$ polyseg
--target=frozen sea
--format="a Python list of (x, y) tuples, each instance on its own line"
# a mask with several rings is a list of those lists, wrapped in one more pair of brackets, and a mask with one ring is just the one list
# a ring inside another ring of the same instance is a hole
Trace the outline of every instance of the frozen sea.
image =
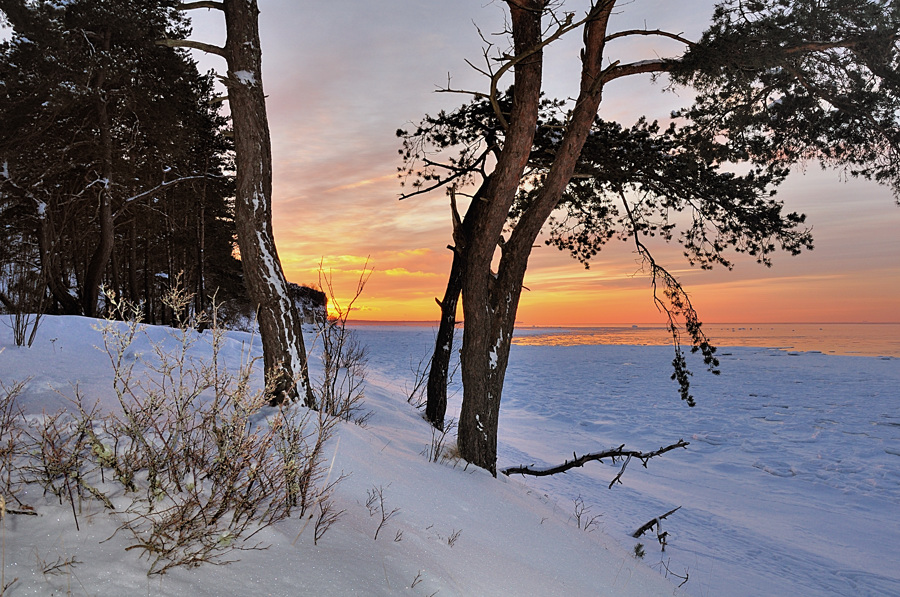
[[(622, 464), (592, 462), (560, 476), (492, 478), (478, 471), (427, 462), (423, 457), (432, 433), (406, 400), (414, 369), (431, 348), (435, 330), (429, 325), (361, 325), (353, 328), (369, 350), (367, 405), (375, 412), (366, 428), (344, 425), (333, 448), (334, 468), (350, 475), (336, 490), (335, 501), (346, 513), (317, 547), (294, 519), (261, 534), (271, 550), (241, 553), (240, 562), (224, 567), (203, 566), (148, 580), (137, 552), (123, 552), (121, 532), (113, 541), (114, 517), (91, 505), (87, 532), (72, 533), (69, 509), (34, 496), (41, 517), (7, 517), (3, 522), (3, 573), (13, 595), (88, 594), (222, 595), (248, 591), (261, 594), (372, 595), (563, 595), (834, 596), (900, 596), (900, 362), (898, 325), (706, 325), (719, 350), (722, 374), (714, 377), (692, 360), (694, 409), (680, 402), (671, 374), (672, 350), (660, 325), (520, 329), (512, 350), (500, 416), (498, 467), (557, 464), (572, 456), (618, 446), (648, 451), (685, 439), (691, 445), (650, 461), (647, 468), (631, 461), (618, 486), (608, 487)], [(74, 388), (111, 405), (109, 362), (88, 319), (48, 317), (32, 349), (13, 347), (7, 329), (0, 326), (0, 381), (27, 380), (20, 407), (27, 413), (52, 412)], [(372, 540), (373, 523), (365, 506), (366, 491), (381, 486), (399, 512), (389, 532), (402, 531), (402, 541)], [(677, 512), (661, 523), (669, 539), (664, 552), (652, 536), (632, 539), (635, 528), (680, 505)], [(573, 515), (576, 501), (589, 508), (599, 525), (593, 534), (579, 530)], [(62, 575), (42, 574), (36, 565), (74, 556), (79, 563)], [(231, 333), (224, 357), (240, 359), (250, 335)], [(642, 565), (629, 554), (639, 540), (646, 546)], [(460, 393), (453, 385), (449, 415), (459, 413)], [(160, 342), (168, 331), (153, 327), (147, 333)], [(455, 530), (463, 533), (455, 547), (446, 542)]]
[[(498, 467), (526, 464), (553, 465), (579, 454), (622, 445), (647, 451), (684, 439), (692, 445), (651, 461), (647, 470), (632, 462), (620, 485), (607, 489), (620, 465), (590, 463), (560, 476), (519, 479), (569, 512), (575, 500), (582, 500), (602, 516), (603, 531), (633, 547), (632, 533), (639, 525), (681, 505), (681, 509), (662, 524), (671, 535), (664, 553), (651, 537), (643, 538), (649, 561), (662, 571), (689, 576), (688, 593), (700, 595), (756, 596), (761, 595), (900, 595), (900, 324), (709, 324), (705, 329), (719, 349), (721, 376), (712, 376), (696, 361), (692, 381), (697, 407), (689, 408), (679, 400), (671, 374), (672, 349), (663, 326), (609, 326), (520, 329), (514, 342), (501, 407)], [(433, 331), (413, 328), (359, 328), (369, 345), (397, 347), (386, 363), (373, 355), (381, 372), (410, 363), (400, 355), (424, 353)], [(449, 408), (458, 412), (458, 394)]]

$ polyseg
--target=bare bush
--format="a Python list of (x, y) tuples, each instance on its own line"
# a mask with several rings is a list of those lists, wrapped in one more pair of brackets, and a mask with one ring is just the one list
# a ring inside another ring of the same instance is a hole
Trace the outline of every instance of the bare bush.
[(417, 409), (423, 409), (427, 402), (427, 397), (426, 393), (430, 364), (430, 355), (426, 354), (414, 365), (410, 361), (410, 370), (413, 374), (413, 378), (411, 388), (408, 383), (404, 385), (404, 393), (408, 396), (407, 402)]
[[(456, 427), (456, 419), (449, 418), (441, 430), (435, 427), (431, 428), (432, 439), (430, 445), (425, 449), (424, 454), (430, 462), (440, 462), (438, 463), (453, 462), (459, 460), (458, 450), (452, 440), (453, 436), (453, 431)], [(448, 444), (448, 436), (451, 440)]]
[[(38, 483), (46, 492), (55, 495), (61, 505), (66, 500), (70, 504), (77, 530), (81, 530), (78, 518), (82, 500), (94, 498), (102, 502), (108, 509), (114, 509), (107, 496), (88, 481), (93, 468), (90, 463), (91, 447), (90, 441), (96, 413), (79, 407), (79, 416), (63, 410), (34, 419), (23, 431), (24, 440), (22, 448), (31, 458), (22, 467), (24, 483)], [(80, 393), (75, 401), (81, 405)]]
[[(176, 344), (173, 351), (165, 343), (151, 341), (152, 355), (138, 359), (147, 372), (137, 376), (129, 350), (138, 329), (139, 311), (135, 306), (108, 298), (117, 311), (130, 313), (129, 324), (106, 323), (101, 329), (115, 373), (115, 387), (121, 410), (106, 418), (103, 433), (115, 443), (93, 449), (98, 461), (108, 467), (127, 490), (135, 493), (121, 528), (131, 533), (136, 541), (127, 549), (140, 549), (152, 560), (150, 573), (162, 573), (172, 567), (218, 561), (230, 550), (258, 548), (246, 542), (258, 529), (290, 516), (296, 510), (302, 515), (315, 498), (321, 475), (322, 452), (332, 426), (328, 418), (298, 406), (284, 410), (267, 407), (267, 388), (253, 386), (253, 371), (256, 359), (245, 358), (235, 372), (220, 363), (219, 354), (224, 342), (224, 333), (215, 320), (207, 323), (202, 316), (184, 316), (192, 297), (176, 289), (166, 300), (181, 325), (171, 332)], [(213, 357), (207, 361), (191, 358), (191, 350), (202, 337), (208, 338)], [(200, 335), (199, 326), (212, 323), (208, 332)]]
[(13, 474), (16, 469), (15, 462), (18, 458), (21, 450), (22, 438), (22, 430), (19, 422), (22, 416), (16, 404), (17, 398), (25, 387), (27, 380), (14, 383), (8, 387), (0, 380), (0, 496), (5, 496), (5, 500), (15, 499), (19, 488), (18, 478)]
[(329, 499), (318, 501), (318, 506), (319, 512), (314, 525), (314, 545), (317, 545), (319, 541), (330, 528), (340, 517), (346, 511), (337, 509), (333, 501)]
[(585, 503), (582, 497), (578, 496), (574, 501), (574, 515), (577, 527), (581, 530), (588, 532), (592, 532), (598, 528), (602, 514), (594, 515), (591, 514), (592, 507)]
[(348, 328), (347, 324), (354, 305), (361, 295), (372, 272), (365, 263), (354, 296), (345, 306), (336, 297), (331, 275), (325, 273), (320, 261), (319, 272), (319, 284), (327, 294), (333, 315), (323, 317), (316, 323), (318, 330), (316, 340), (321, 343), (322, 376), (316, 385), (317, 407), (326, 413), (339, 419), (364, 424), (371, 413), (364, 410), (363, 405), (368, 354), (366, 347), (361, 344), (353, 331)]
[[(258, 382), (248, 347), (237, 368), (228, 369), (220, 356), (226, 338), (214, 315), (210, 322), (203, 314), (191, 315), (191, 296), (176, 289), (165, 300), (179, 324), (165, 341), (154, 341), (142, 327), (140, 307), (107, 294), (110, 318), (98, 326), (114, 373), (113, 387), (118, 405), (101, 416), (96, 407), (87, 408), (77, 386), (69, 410), (25, 420), (15, 403), (24, 385), (0, 386), (0, 487), (6, 496), (15, 496), (18, 485), (32, 482), (71, 506), (77, 528), (81, 500), (99, 501), (122, 517), (119, 530), (132, 538), (126, 550), (138, 550), (150, 560), (149, 574), (162, 573), (174, 567), (227, 562), (229, 551), (264, 547), (250, 540), (259, 529), (297, 513), (302, 514), (318, 505), (317, 540), (340, 515), (326, 500), (337, 481), (323, 484), (323, 451), (336, 419), (297, 405), (287, 408), (267, 407), (267, 388)], [(135, 341), (146, 338), (151, 348), (144, 356), (136, 351)], [(210, 358), (195, 357), (199, 348), (210, 350)]]
[(388, 521), (395, 515), (400, 512), (400, 508), (387, 509), (383, 494), (384, 486), (373, 487), (371, 490), (367, 490), (367, 499), (366, 506), (371, 517), (378, 517), (380, 514), (380, 520), (374, 535), (374, 540), (377, 540), (378, 535)]
[(2, 306), (11, 313), (11, 326), (16, 346), (32, 346), (43, 314), (48, 302), (45, 277), (39, 265), (34, 264), (33, 248), (24, 243), (20, 243), (17, 256), (11, 262), (0, 267), (2, 274), (2, 283), (0, 283), (0, 298), (2, 298)]

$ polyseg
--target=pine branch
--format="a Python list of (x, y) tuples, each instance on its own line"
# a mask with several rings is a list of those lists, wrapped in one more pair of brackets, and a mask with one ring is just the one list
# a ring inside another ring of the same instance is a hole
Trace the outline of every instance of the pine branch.
[(621, 483), (621, 478), (627, 465), (633, 457), (642, 461), (645, 469), (649, 460), (677, 448), (685, 448), (690, 444), (682, 439), (672, 445), (649, 452), (643, 452), (632, 450), (625, 450), (625, 445), (600, 452), (590, 453), (577, 457), (573, 452), (573, 459), (552, 467), (542, 468), (537, 468), (525, 465), (507, 468), (500, 471), (505, 475), (518, 474), (536, 476), (547, 476), (565, 472), (576, 467), (581, 467), (586, 463), (592, 461), (600, 461), (604, 458), (610, 458), (614, 462), (619, 458), (626, 459), (621, 469), (614, 479), (609, 484), (610, 489), (616, 482)]
[(180, 10), (190, 10), (204, 8), (221, 10), (224, 11), (224, 3), (219, 1), (207, 0), (200, 0), (202, 1), (186, 2), (181, 3), (178, 8)]
[(164, 46), (172, 48), (182, 47), (201, 50), (207, 53), (214, 54), (225, 58), (227, 55), (224, 48), (215, 45), (197, 41), (165, 38), (167, 39), (156, 40), (156, 45)]
[(679, 34), (676, 34), (657, 29), (655, 30), (628, 30), (617, 32), (606, 37), (605, 40), (607, 42), (619, 38), (642, 35), (643, 36), (657, 36), (666, 37), (680, 42), (688, 46), (693, 46), (696, 44)]

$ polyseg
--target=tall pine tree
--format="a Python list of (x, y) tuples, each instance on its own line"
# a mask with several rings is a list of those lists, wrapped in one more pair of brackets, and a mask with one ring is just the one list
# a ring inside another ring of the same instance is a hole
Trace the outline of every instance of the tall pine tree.
[(102, 285), (144, 305), (149, 321), (165, 323), (169, 319), (158, 298), (183, 271), (181, 283), (196, 294), (196, 308), (205, 308), (205, 296), (222, 287), (220, 298), (242, 294), (239, 265), (232, 255), (234, 240), (230, 143), (224, 134), (226, 120), (216, 112), (211, 76), (202, 76), (186, 52), (155, 45), (160, 36), (186, 34), (186, 23), (170, 1), (46, 1), (0, 0), (0, 8), (14, 29), (11, 39), (0, 46), (0, 111), (5, 115), (0, 127), (0, 187), (4, 232), (43, 280), (57, 312), (93, 315), (103, 306), (98, 293)]

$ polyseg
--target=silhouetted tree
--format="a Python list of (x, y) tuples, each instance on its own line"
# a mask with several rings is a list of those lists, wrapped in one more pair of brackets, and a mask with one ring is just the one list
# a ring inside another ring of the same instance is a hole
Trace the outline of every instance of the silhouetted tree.
[[(794, 253), (812, 244), (800, 214), (784, 214), (770, 195), (793, 163), (810, 158), (897, 187), (898, 107), (898, 37), (900, 8), (891, 2), (871, 0), (721, 2), (716, 8), (712, 26), (697, 43), (661, 29), (609, 32), (608, 23), (617, 1), (593, 1), (583, 19), (561, 11), (560, 3), (541, 0), (507, 0), (512, 51), (488, 57), (489, 90), (474, 94), (491, 105), (498, 126), (479, 140), (457, 135), (407, 134), (405, 173), (417, 176), (414, 193), (456, 182), (477, 171), (484, 182), (475, 197), (479, 207), (462, 218), (455, 216), (454, 251), (462, 262), (461, 284), (465, 324), (461, 359), (464, 394), (459, 430), (459, 450), (464, 459), (495, 473), (498, 412), (519, 298), (530, 252), (542, 229), (550, 228), (548, 241), (585, 262), (611, 237), (631, 237), (651, 276), (655, 301), (667, 314), (676, 349), (675, 374), (683, 399), (692, 404), (685, 358), (679, 342), (682, 328), (712, 370), (716, 359), (687, 296), (676, 279), (654, 259), (642, 239), (657, 234), (672, 240), (678, 223), (672, 214), (687, 213), (687, 225), (678, 238), (692, 264), (729, 266), (728, 248), (749, 253), (765, 264), (776, 247)], [(642, 121), (630, 128), (596, 120), (605, 84), (622, 77), (670, 72), (673, 81), (700, 91), (695, 106), (678, 113), (684, 123), (664, 129)], [(572, 30), (581, 30), (584, 42), (579, 93), (556, 122), (543, 127), (541, 89), (544, 46)], [(604, 63), (606, 44), (622, 38), (650, 35), (671, 38), (684, 43), (684, 54), (630, 63)], [(426, 157), (420, 168), (411, 162), (435, 148), (462, 147), (452, 162)], [(515, 75), (508, 109), (497, 86), (509, 69)], [(741, 177), (718, 170), (723, 163), (745, 163), (749, 173)], [(497, 272), (490, 267), (499, 249)]]

